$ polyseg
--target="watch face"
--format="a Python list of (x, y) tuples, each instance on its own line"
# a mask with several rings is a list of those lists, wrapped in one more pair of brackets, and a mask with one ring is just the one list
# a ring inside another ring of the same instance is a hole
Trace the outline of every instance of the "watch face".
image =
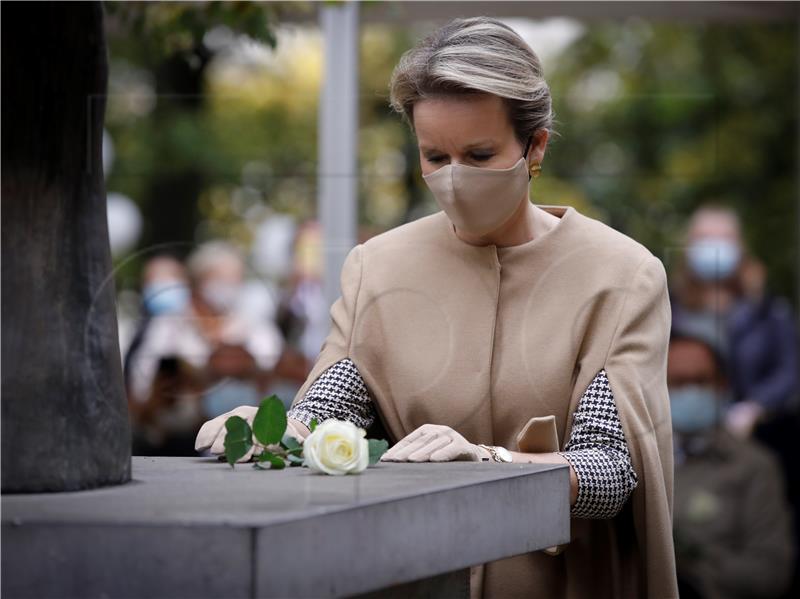
[(513, 462), (513, 458), (510, 452), (506, 448), (502, 447), (496, 447), (496, 451), (501, 460), (505, 462)]

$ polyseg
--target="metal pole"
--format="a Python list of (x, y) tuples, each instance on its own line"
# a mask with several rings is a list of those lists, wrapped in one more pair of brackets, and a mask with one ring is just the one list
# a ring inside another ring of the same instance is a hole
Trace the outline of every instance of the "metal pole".
[[(796, 253), (796, 296), (795, 313), (797, 320), (799, 330), (800, 328), (800, 120), (796, 130), (797, 139), (796, 144), (798, 154), (796, 180), (797, 184), (796, 195), (796, 221), (797, 233), (795, 238), (797, 246), (795, 249)], [(798, 112), (800, 115), (800, 19), (797, 20), (798, 36), (796, 50), (798, 84), (797, 88), (798, 96), (796, 99)]]
[(322, 228), (324, 262), (323, 285), (325, 295), (329, 306), (340, 296), (339, 277), (342, 265), (348, 252), (356, 244), (358, 175), (357, 170), (359, 13), (356, 1), (320, 7), (320, 24), (323, 34), (324, 67), (322, 91), (319, 109), (319, 130), (318, 213)]

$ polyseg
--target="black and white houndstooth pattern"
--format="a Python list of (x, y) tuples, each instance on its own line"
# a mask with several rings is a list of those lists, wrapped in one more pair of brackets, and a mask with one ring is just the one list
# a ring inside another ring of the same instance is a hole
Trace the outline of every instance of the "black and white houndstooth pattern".
[(585, 391), (573, 416), (573, 424), (569, 440), (564, 451), (559, 453), (569, 461), (576, 473), (579, 483), (578, 498), (570, 513), (574, 518), (613, 518), (619, 512), (637, 484), (637, 476), (632, 466), (627, 445), (606, 371), (602, 369), (596, 375)]
[[(573, 466), (579, 481), (579, 490), (576, 503), (571, 510), (571, 516), (579, 518), (611, 518), (618, 513), (637, 484), (637, 477), (633, 468), (612, 392), (605, 370), (601, 370), (586, 389), (573, 416), (573, 425), (569, 441), (564, 451), (560, 452)], [(348, 357), (325, 370), (309, 388), (305, 396), (288, 411), (287, 416), (303, 422), (308, 427), (313, 417), (319, 422), (329, 418), (349, 421), (363, 428), (369, 428), (377, 416), (374, 404), (356, 366)]]
[(364, 381), (356, 366), (348, 357), (337, 362), (323, 372), (309, 388), (304, 397), (287, 412), (287, 416), (295, 419), (309, 426), (313, 417), (319, 422), (330, 418), (349, 421), (365, 429), (371, 426), (376, 416), (375, 408)]

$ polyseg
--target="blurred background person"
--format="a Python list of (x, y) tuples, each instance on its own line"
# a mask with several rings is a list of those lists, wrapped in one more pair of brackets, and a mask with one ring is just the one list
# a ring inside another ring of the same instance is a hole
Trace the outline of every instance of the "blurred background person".
[(193, 288), (192, 301), (194, 332), (198, 334), (192, 341), (198, 345), (193, 350), (206, 361), (204, 370), (209, 387), (203, 395), (203, 406), (206, 414), (212, 417), (230, 410), (229, 404), (239, 401), (253, 405), (258, 403), (283, 350), (283, 338), (274, 323), (259, 316), (259, 310), (252, 308), (252, 301), (245, 302), (245, 267), (243, 257), (235, 247), (225, 242), (217, 241), (201, 245), (188, 259), (187, 263)]
[(125, 364), (126, 386), (130, 398), (130, 381), (128, 377), (130, 371), (127, 364), (137, 352), (143, 340), (152, 317), (173, 314), (178, 314), (184, 311), (189, 303), (190, 295), (188, 276), (182, 262), (177, 258), (168, 254), (159, 254), (147, 260), (142, 268), (141, 283), (141, 302), (140, 313), (135, 324), (135, 332), (129, 344), (122, 347), (125, 351)]
[(291, 340), (310, 363), (315, 360), (329, 329), (329, 311), (323, 290), (322, 275), (322, 232), (318, 222), (309, 219), (299, 227), (295, 236), (292, 269), (285, 300), (280, 311), (280, 323), (286, 337)]
[[(772, 451), (779, 458), (788, 491), (789, 500), (794, 511), (800, 510), (800, 469), (794, 457), (794, 444), (800, 429), (798, 413), (798, 339), (794, 316), (788, 300), (771, 295), (766, 284), (765, 266), (747, 250), (742, 237), (740, 218), (731, 208), (707, 203), (690, 216), (686, 233), (684, 260), (673, 281), (672, 292), (673, 323), (678, 326), (695, 324), (712, 329), (729, 362), (729, 393), (722, 418), (726, 428), (739, 439), (753, 438)], [(796, 560), (792, 588), (800, 593), (799, 568)], [(794, 520), (794, 543), (800, 543), (800, 522)]]
[[(193, 438), (203, 421), (243, 404), (257, 405), (266, 390), (284, 351), (284, 339), (272, 320), (258, 317), (259, 311), (253, 309), (252, 296), (244, 302), (245, 267), (242, 255), (232, 244), (213, 240), (198, 247), (188, 258), (187, 265), (190, 295), (179, 310), (176, 300), (166, 308), (162, 305), (158, 314), (149, 315), (140, 340), (132, 349), (126, 361), (126, 377), (129, 383), (129, 394), (139, 431), (140, 451), (172, 455), (193, 455)], [(144, 285), (144, 306), (159, 306), (159, 302), (149, 297), (149, 282)]]
[(787, 590), (792, 575), (795, 550), (792, 532), (792, 518), (786, 495), (783, 475), (776, 458), (759, 444), (748, 439), (737, 439), (721, 425), (723, 408), (729, 401), (730, 387), (728, 383), (725, 352), (713, 323), (698, 321), (673, 327), (670, 343), (667, 374), (671, 406), (675, 456), (674, 507), (673, 517), (677, 569), (683, 597), (726, 598), (758, 598), (779, 597)]
[[(798, 384), (798, 341), (794, 318), (789, 303), (783, 298), (773, 297), (766, 291), (764, 265), (747, 252), (742, 239), (739, 219), (734, 211), (723, 206), (708, 205), (700, 208), (690, 216), (686, 238), (685, 262), (674, 283), (672, 296), (673, 320), (677, 322), (711, 321), (730, 358), (732, 402), (726, 414), (726, 424), (733, 433), (741, 437), (748, 437), (757, 426), (796, 411)], [(774, 446), (772, 438), (764, 438), (765, 442)]]
[(148, 260), (144, 267), (142, 275), (142, 295), (143, 311), (147, 318), (160, 315), (180, 313), (187, 307), (190, 297), (190, 292), (187, 272), (181, 261), (172, 255), (159, 255)]
[[(179, 362), (174, 358), (165, 356), (156, 363), (148, 387), (144, 389), (142, 377), (132, 378), (131, 364), (137, 361), (154, 319), (162, 319), (183, 313), (187, 308), (190, 298), (189, 280), (183, 263), (171, 254), (158, 254), (148, 259), (142, 268), (140, 313), (138, 318), (131, 318), (135, 331), (124, 355), (124, 373), (126, 390), (131, 418), (134, 453), (167, 453), (181, 453), (180, 448), (170, 448), (168, 414), (174, 418), (187, 403), (170, 401), (179, 391)], [(134, 383), (139, 386), (134, 393)]]

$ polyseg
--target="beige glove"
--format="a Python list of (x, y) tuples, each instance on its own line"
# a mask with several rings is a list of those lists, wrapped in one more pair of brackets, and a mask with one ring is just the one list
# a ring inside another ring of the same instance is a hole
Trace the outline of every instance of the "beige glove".
[(453, 429), (445, 425), (425, 424), (414, 430), (382, 455), (380, 461), (420, 462), (469, 461), (481, 461), (481, 457), (489, 455), (487, 451), (469, 442), (460, 434)]
[[(240, 406), (230, 411), (204, 423), (197, 435), (195, 443), (195, 450), (199, 452), (210, 448), (210, 452), (214, 455), (224, 455), (224, 443), (227, 432), (224, 424), (230, 416), (238, 416), (245, 419), (251, 427), (258, 409), (256, 406)], [(253, 438), (253, 445), (249, 451), (236, 462), (240, 463), (249, 461), (253, 455), (259, 455), (265, 450), (276, 451), (281, 447), (277, 445), (269, 445), (265, 447), (259, 443)], [(302, 443), (307, 433), (293, 424), (292, 420), (288, 420), (285, 434), (293, 437)]]

